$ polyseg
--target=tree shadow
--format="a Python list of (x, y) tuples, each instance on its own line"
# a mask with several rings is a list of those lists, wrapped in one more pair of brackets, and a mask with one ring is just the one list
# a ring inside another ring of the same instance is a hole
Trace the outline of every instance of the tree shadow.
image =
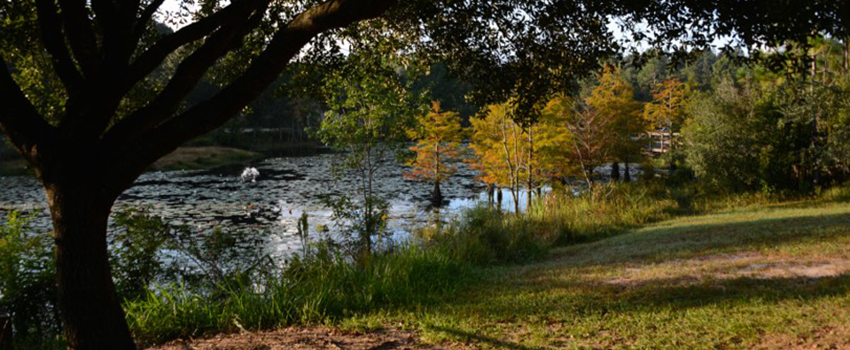
[(426, 329), (447, 334), (457, 338), (480, 343), (485, 343), (495, 348), (522, 350), (536, 350), (543, 349), (545, 348), (527, 346), (494, 338), (481, 335), (452, 328), (441, 326), (427, 325)]
[(563, 252), (564, 256), (558, 261), (569, 266), (602, 266), (626, 263), (656, 263), (702, 255), (709, 251), (744, 251), (762, 248), (768, 248), (803, 242), (809, 240), (826, 240), (841, 236), (850, 236), (850, 212), (825, 215), (808, 215), (778, 218), (767, 218), (747, 221), (690, 225), (669, 227), (665, 226), (650, 228), (586, 245), (565, 248)]
[[(531, 280), (492, 290), (462, 299), (459, 304), (453, 303), (454, 309), (473, 310), (475, 314), (484, 314), (493, 319), (526, 319), (548, 315), (554, 317), (587, 317), (614, 314), (622, 315), (662, 311), (682, 312), (692, 309), (722, 305), (731, 310), (739, 306), (768, 303), (775, 304), (791, 300), (803, 303), (811, 303), (824, 298), (845, 296), (850, 294), (850, 274), (821, 278), (799, 277), (763, 278), (743, 277), (690, 284), (676, 284), (668, 279), (655, 279), (636, 287), (626, 287), (614, 285), (593, 285), (564, 281), (549, 281)], [(513, 296), (535, 296), (533, 301), (517, 301)]]

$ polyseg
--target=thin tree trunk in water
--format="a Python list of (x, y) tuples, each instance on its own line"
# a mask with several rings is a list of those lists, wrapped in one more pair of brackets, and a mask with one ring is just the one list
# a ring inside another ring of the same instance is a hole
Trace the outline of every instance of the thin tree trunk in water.
[(440, 186), (440, 182), (435, 181), (434, 183), (434, 187), (432, 195), (432, 205), (435, 206), (440, 206), (442, 203), (442, 196)]
[(491, 206), (491, 208), (494, 204), (494, 185), (492, 184), (488, 184), (488, 193), (487, 191), (488, 197), (488, 206)]
[(502, 209), (503, 198), (503, 194), (501, 188), (496, 187), (497, 202), (498, 210), (501, 211)]
[(434, 164), (434, 187), (432, 195), (432, 205), (436, 207), (441, 206), (442, 202), (442, 196), (440, 188), (440, 178), (441, 174), (440, 165), (440, 157), (441, 159), (440, 151), (440, 143), (435, 141)]
[(612, 181), (614, 182), (618, 182), (620, 178), (620, 171), (619, 162), (614, 162), (612, 163), (610, 176)]
[(628, 158), (626, 158), (626, 160), (624, 162), (624, 182), (630, 182), (631, 180), (630, 168), (630, 164)]
[(56, 247), (55, 252), (58, 287), (58, 303), (62, 313), (64, 332), (69, 349), (136, 349), (131, 336), (111, 277), (108, 256), (106, 234), (108, 218), (113, 200), (97, 200), (102, 184), (88, 185), (81, 185), (82, 181), (70, 181), (60, 184), (45, 183), (45, 186), (52, 217)]

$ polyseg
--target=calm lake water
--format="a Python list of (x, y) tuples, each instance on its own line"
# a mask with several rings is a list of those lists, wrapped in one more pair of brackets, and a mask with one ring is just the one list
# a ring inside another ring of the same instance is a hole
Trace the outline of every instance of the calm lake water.
[[(338, 171), (344, 156), (339, 154), (320, 154), (311, 156), (271, 158), (247, 164), (242, 164), (203, 171), (150, 172), (143, 175), (117, 201), (115, 208), (140, 207), (174, 225), (186, 225), (201, 230), (219, 227), (230, 229), (247, 229), (268, 232), (272, 250), (284, 254), (300, 248), (300, 241), (296, 233), (296, 222), (303, 212), (308, 212), (311, 236), (317, 236), (317, 225), (328, 227), (332, 236), (336, 228), (330, 220), (331, 212), (320, 200), (321, 195), (346, 194), (356, 198), (360, 178), (352, 171)], [(385, 162), (375, 177), (374, 185), (377, 193), (390, 203), (389, 225), (395, 239), (404, 239), (416, 227), (424, 225), (433, 217), (435, 210), (428, 207), (432, 185), (405, 179), (402, 174), (407, 168), (391, 159)], [(35, 224), (37, 229), (48, 231), (50, 227), (43, 190), (34, 178), (17, 176), (0, 177), (0, 216), (11, 210), (29, 212), (41, 210)], [(459, 171), (441, 188), (447, 203), (438, 211), (444, 219), (487, 199), (486, 188), (476, 181), (474, 172), (464, 164), (459, 164)], [(260, 174), (255, 182), (245, 182), (239, 177), (246, 166), (256, 167)], [(503, 194), (503, 208), (512, 211), (513, 205), (510, 194), (506, 189)]]

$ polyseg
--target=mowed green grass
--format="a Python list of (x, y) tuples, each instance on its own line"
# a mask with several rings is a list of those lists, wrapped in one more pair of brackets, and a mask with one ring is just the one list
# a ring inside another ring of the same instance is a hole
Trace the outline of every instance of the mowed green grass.
[(397, 327), (418, 330), (424, 341), (450, 347), (525, 349), (571, 348), (698, 349), (803, 348), (850, 348), (850, 202), (804, 201), (721, 211), (710, 215), (686, 217), (670, 220), (600, 241), (557, 249), (548, 260), (531, 265), (493, 267), (482, 272), (482, 281), (438, 305), (351, 318), (343, 321), (343, 328)]

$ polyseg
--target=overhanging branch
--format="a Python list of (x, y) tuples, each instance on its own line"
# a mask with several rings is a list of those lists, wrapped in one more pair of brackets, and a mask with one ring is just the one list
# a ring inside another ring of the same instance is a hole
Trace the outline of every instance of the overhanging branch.
[[(355, 22), (377, 17), (396, 4), (398, 0), (336, 0), (326, 2), (307, 10), (296, 17), (284, 28), (277, 32), (268, 46), (252, 63), (244, 73), (212, 98), (193, 107), (182, 114), (136, 137), (128, 139), (110, 139), (106, 146), (112, 151), (110, 157), (118, 166), (114, 167), (116, 178), (133, 178), (159, 158), (169, 153), (181, 144), (193, 138), (211, 131), (220, 126), (237, 114), (242, 108), (255, 99), (275, 80), (288, 64), (291, 59), (313, 38), (320, 33), (331, 29), (344, 27)], [(117, 184), (115, 191), (122, 190), (126, 184)]]
[(96, 38), (88, 12), (86, 4), (86, 0), (60, 0), (59, 2), (62, 12), (63, 22), (68, 41), (75, 57), (82, 69), (83, 75), (90, 79), (98, 74), (100, 62)]
[[(234, 2), (213, 14), (183, 28), (161, 39), (143, 53), (130, 65), (129, 72), (125, 78), (122, 88), (128, 90), (136, 83), (156, 69), (169, 55), (182, 46), (208, 36), (219, 28), (243, 19), (253, 11), (268, 4), (269, 0), (243, 0)], [(146, 23), (141, 22), (147, 16), (152, 16), (156, 9), (154, 5), (163, 1), (157, 0), (146, 9), (145, 14), (136, 25), (137, 35), (140, 37)]]
[(54, 128), (44, 121), (13, 79), (8, 69), (4, 59), (0, 56), (0, 104), (4, 106), (0, 113), (0, 130), (6, 134), (19, 153), (32, 163), (36, 162), (36, 147), (49, 133)]
[(158, 10), (164, 2), (166, 0), (153, 0), (149, 5), (144, 8), (136, 21), (133, 31), (134, 37), (134, 43), (138, 43), (143, 35), (149, 22), (151, 21), (154, 15)]
[(151, 103), (131, 114), (112, 128), (107, 134), (106, 139), (107, 143), (117, 142), (131, 138), (163, 122), (172, 116), (179, 107), (182, 102), (219, 58), (240, 45), (242, 38), (259, 24), (265, 13), (266, 7), (264, 6), (240, 22), (230, 23), (217, 30), (205, 43), (182, 62), (168, 84)]
[(70, 95), (79, 94), (82, 90), (83, 78), (77, 69), (68, 49), (64, 41), (64, 36), (61, 29), (61, 19), (57, 12), (55, 2), (51, 0), (37, 0), (36, 3), (38, 14), (38, 20), (41, 33), (42, 41), (51, 57), (52, 64), (58, 76)]

